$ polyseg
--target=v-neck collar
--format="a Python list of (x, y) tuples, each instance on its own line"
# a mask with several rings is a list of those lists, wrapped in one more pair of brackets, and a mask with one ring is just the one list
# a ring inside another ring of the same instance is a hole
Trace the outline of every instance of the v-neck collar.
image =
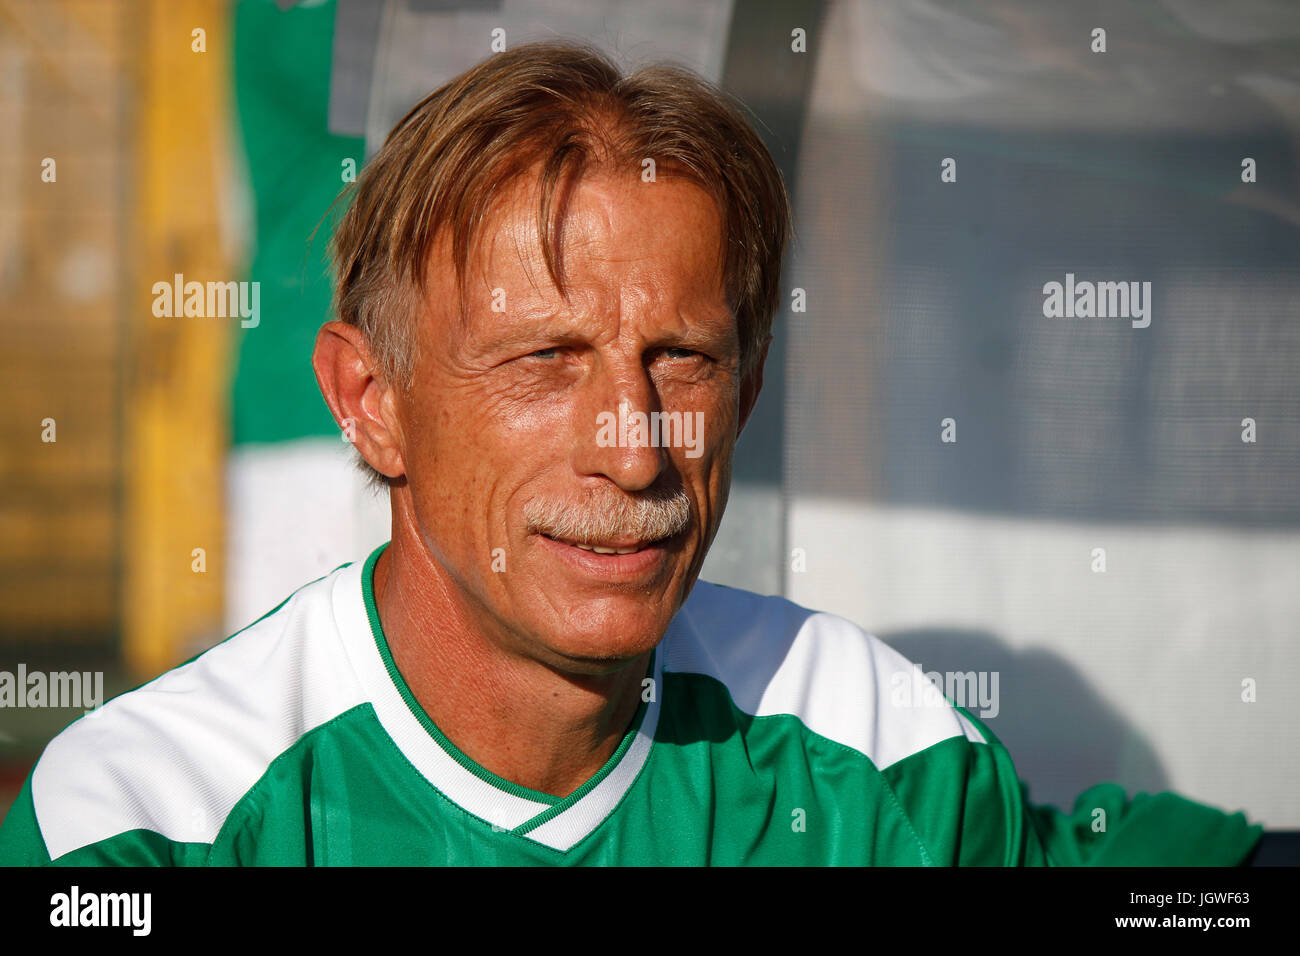
[(389, 542), (373, 550), (363, 566), (349, 565), (335, 592), (335, 605), (347, 648), (382, 726), (419, 772), (449, 800), (498, 829), (564, 852), (594, 831), (620, 802), (648, 759), (658, 721), (663, 689), (661, 648), (653, 651), (650, 672), (653, 682), (652, 699), (641, 703), (630, 727), (611, 757), (590, 779), (564, 799), (524, 787), (496, 775), (468, 757), (445, 736), (419, 704), (393, 660), (378, 613), (373, 587), (374, 566)]

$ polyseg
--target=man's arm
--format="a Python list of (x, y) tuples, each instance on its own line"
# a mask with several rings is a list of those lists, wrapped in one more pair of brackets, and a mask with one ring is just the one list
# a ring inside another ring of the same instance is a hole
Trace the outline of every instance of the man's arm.
[(27, 778), (14, 804), (0, 825), (0, 866), (10, 867), (53, 866), (176, 866), (205, 865), (211, 848), (206, 843), (179, 843), (147, 829), (127, 830), (102, 840), (67, 852), (52, 860), (46, 843), (45, 830), (61, 825), (58, 820), (39, 819), (32, 793), (33, 772)]
[(41, 866), (50, 863), (50, 857), (37, 821), (31, 794), (31, 775), (29, 774), (12, 806), (0, 825), (0, 866)]
[(930, 858), (939, 865), (1048, 866), (1234, 866), (1242, 864), (1260, 838), (1263, 827), (1249, 824), (1242, 812), (1228, 814), (1171, 793), (1137, 794), (1129, 801), (1122, 787), (1108, 783), (1089, 788), (1077, 800), (1069, 815), (1051, 806), (1033, 807), (1003, 743), (984, 725), (962, 708), (957, 708), (984, 740), (955, 736), (882, 771)]
[(1121, 786), (1110, 783), (1091, 787), (1078, 797), (1070, 815), (1050, 806), (1035, 807), (1029, 804), (1027, 787), (1022, 787), (1025, 808), (1051, 865), (1085, 866), (1234, 866), (1242, 864), (1261, 837), (1263, 827), (1249, 824), (1241, 812), (1229, 814), (1169, 792), (1151, 794), (1138, 792), (1130, 801)]

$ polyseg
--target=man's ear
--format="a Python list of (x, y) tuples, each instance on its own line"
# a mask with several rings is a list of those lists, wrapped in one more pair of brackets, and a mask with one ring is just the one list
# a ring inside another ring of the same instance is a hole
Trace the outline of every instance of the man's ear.
[(737, 432), (737, 438), (747, 422), (755, 406), (762, 387), (764, 366), (773, 337), (769, 335), (763, 343), (758, 356), (751, 370), (746, 374), (741, 383), (739, 413)]
[(364, 334), (355, 326), (339, 321), (331, 321), (320, 327), (314, 348), (312, 363), (321, 392), (337, 423), (365, 460), (380, 473), (391, 478), (405, 474), (396, 392), (380, 374)]

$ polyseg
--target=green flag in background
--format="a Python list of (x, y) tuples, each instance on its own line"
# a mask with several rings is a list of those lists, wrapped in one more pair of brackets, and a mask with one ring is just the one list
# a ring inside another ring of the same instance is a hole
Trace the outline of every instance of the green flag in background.
[(254, 212), (249, 279), (260, 284), (261, 320), (256, 327), (238, 329), (237, 364), (233, 374), (231, 449), (228, 467), (226, 633), (239, 630), (276, 605), (286, 593), (373, 548), (389, 536), (388, 500), (368, 494), (320, 394), (310, 362), (317, 329), (330, 318), (331, 289), (326, 264), (331, 221), (322, 221), (364, 156), (363, 138), (331, 135), (328, 125), (335, 9), (334, 1), (282, 10), (270, 0), (242, 0), (235, 9), (233, 64), (234, 99)]
[(232, 443), (281, 442), (309, 436), (337, 436), (338, 431), (319, 393), (309, 362), (317, 328), (329, 317), (331, 291), (326, 268), (328, 225), (312, 234), (344, 185), (344, 160), (360, 165), (364, 152), (363, 139), (330, 135), (328, 117), (334, 2), (282, 11), (269, 0), (244, 0), (236, 7), (233, 72), (239, 125), (255, 207), (255, 250), (248, 278), (261, 283), (261, 321), (256, 328), (240, 329), (233, 397)]

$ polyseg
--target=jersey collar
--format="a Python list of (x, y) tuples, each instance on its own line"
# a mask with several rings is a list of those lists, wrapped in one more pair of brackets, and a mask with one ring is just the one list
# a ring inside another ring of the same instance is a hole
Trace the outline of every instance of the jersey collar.
[(413, 696), (393, 660), (381, 624), (373, 592), (373, 570), (387, 543), (377, 548), (362, 565), (351, 564), (340, 577), (334, 598), (344, 643), (382, 726), (422, 776), (450, 800), (493, 827), (564, 852), (590, 834), (614, 809), (640, 773), (649, 756), (659, 718), (663, 685), (662, 654), (658, 648), (652, 656), (653, 699), (642, 703), (629, 730), (610, 759), (593, 777), (567, 797), (558, 798), (522, 787), (493, 774), (466, 756), (440, 731)]

